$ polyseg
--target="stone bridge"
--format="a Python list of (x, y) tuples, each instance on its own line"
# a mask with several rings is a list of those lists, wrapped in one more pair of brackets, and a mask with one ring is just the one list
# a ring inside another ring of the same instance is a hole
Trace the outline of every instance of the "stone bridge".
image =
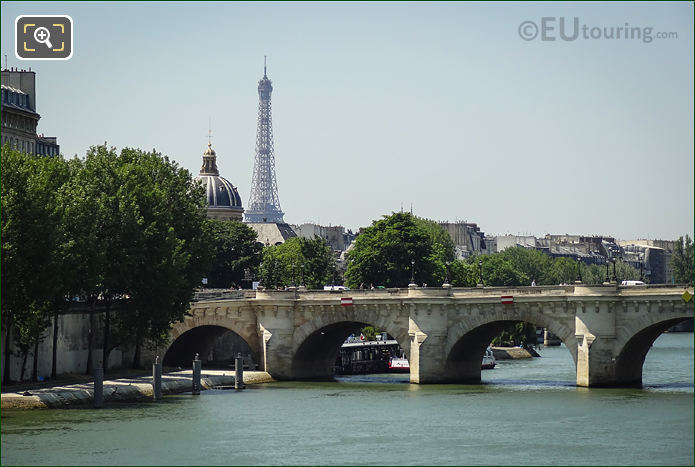
[(345, 338), (366, 325), (372, 325), (387, 332), (397, 340), (410, 361), (410, 383), (480, 383), (482, 355), (490, 342), (508, 323), (524, 321), (546, 328), (561, 339), (576, 363), (576, 385), (581, 386), (640, 386), (642, 379), (642, 366), (650, 346), (658, 336), (670, 327), (694, 315), (694, 308), (684, 286), (574, 286), (499, 288), (423, 288), (333, 291), (257, 291), (254, 297), (201, 299), (193, 304), (188, 318), (172, 327), (170, 345), (163, 362), (189, 361), (196, 351), (206, 356), (216, 337), (230, 329), (246, 341), (261, 367), (277, 379), (323, 379), (331, 377), (337, 353)]

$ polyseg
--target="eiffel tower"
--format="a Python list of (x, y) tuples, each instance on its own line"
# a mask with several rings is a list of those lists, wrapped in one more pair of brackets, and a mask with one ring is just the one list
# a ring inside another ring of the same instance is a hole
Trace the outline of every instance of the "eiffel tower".
[(244, 216), (245, 222), (254, 223), (284, 223), (283, 216), (279, 200), (275, 172), (275, 163), (272, 128), (271, 105), (272, 82), (267, 76), (267, 68), (264, 62), (264, 74), (258, 85), (259, 101), (255, 156), (251, 191), (249, 204)]

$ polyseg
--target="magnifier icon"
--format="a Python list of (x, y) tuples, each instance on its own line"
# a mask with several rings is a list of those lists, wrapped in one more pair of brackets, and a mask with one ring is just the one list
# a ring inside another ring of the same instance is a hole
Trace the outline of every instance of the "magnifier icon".
[(45, 27), (37, 27), (34, 32), (34, 38), (37, 42), (45, 44), (50, 50), (52, 46), (50, 40), (50, 34), (49, 30)]

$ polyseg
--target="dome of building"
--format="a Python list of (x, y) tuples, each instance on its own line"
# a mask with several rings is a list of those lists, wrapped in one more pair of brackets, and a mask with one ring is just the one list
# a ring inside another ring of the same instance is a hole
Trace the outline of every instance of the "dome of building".
[(207, 148), (203, 155), (203, 163), (199, 175), (194, 179), (201, 183), (205, 190), (208, 207), (207, 217), (225, 220), (236, 220), (241, 221), (243, 216), (243, 209), (241, 199), (236, 188), (225, 178), (220, 176), (216, 163), (216, 154), (209, 143)]

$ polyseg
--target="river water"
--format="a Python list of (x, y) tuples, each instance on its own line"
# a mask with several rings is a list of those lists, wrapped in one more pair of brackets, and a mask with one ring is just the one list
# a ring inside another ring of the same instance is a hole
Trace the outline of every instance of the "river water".
[(496, 369), (483, 371), (483, 385), (409, 385), (407, 375), (369, 375), (342, 377), (335, 382), (320, 383), (286, 382), (251, 386), (240, 392), (219, 390), (205, 391), (199, 397), (186, 394), (167, 396), (162, 402), (111, 405), (104, 409), (2, 410), (2, 465), (65, 464), (207, 465), (284, 464), (399, 465), (403, 464), (592, 465), (693, 465), (693, 333), (666, 333), (655, 342), (645, 361), (643, 389), (590, 389), (574, 387), (575, 373), (571, 356), (564, 347), (542, 348), (541, 358), (499, 362)]

